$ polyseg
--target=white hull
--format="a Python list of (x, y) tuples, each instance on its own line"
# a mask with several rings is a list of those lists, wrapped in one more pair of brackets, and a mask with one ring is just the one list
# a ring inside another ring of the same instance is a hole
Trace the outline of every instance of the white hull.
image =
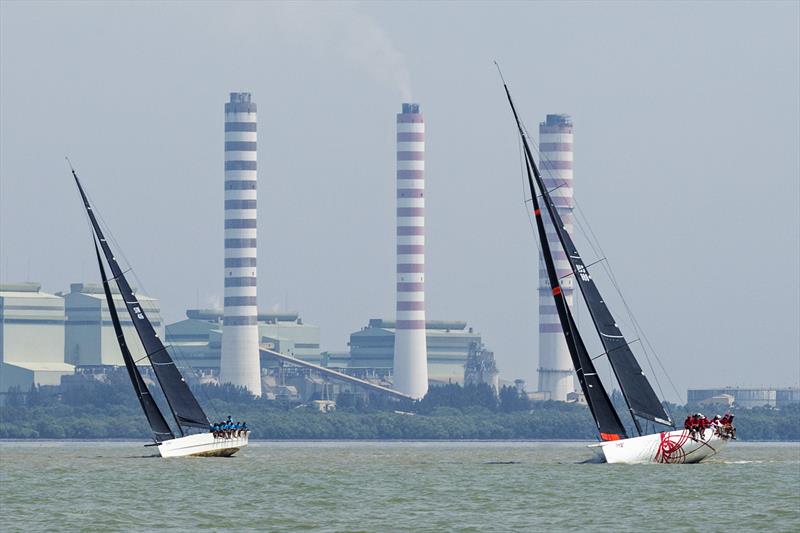
[(656, 463), (697, 463), (716, 454), (728, 443), (729, 437), (721, 435), (713, 429), (706, 429), (702, 435), (698, 434), (694, 439), (688, 430), (679, 430), (614, 441), (609, 441), (590, 446), (602, 454), (607, 463), (633, 464)]
[(224, 457), (230, 456), (240, 449), (248, 445), (249, 431), (245, 431), (241, 436), (227, 438), (223, 437), (216, 437), (210, 432), (190, 435), (165, 441), (158, 446), (159, 453), (163, 457), (180, 457), (191, 456)]

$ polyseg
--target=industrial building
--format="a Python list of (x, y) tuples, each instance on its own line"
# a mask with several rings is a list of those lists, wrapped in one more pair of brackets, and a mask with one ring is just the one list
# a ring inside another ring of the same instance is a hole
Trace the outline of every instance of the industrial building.
[(42, 292), (40, 283), (27, 282), (4, 284), (0, 285), (0, 393), (6, 393), (11, 387), (19, 387), (23, 392), (28, 390), (32, 384), (41, 385), (59, 385), (61, 376), (72, 374), (75, 366), (64, 363), (64, 333), (65, 311), (64, 299), (57, 295)]
[(756, 388), (725, 387), (713, 389), (688, 389), (687, 394), (688, 404), (697, 405), (711, 403), (720, 403), (723, 398), (730, 401), (735, 407), (748, 408), (762, 407), (766, 406), (780, 408), (792, 404), (800, 403), (800, 388), (795, 387), (781, 388), (774, 388), (762, 387)]
[(403, 103), (401, 112), (397, 116), (396, 176), (397, 180), (396, 275), (396, 331), (393, 342), (394, 358), (394, 388), (415, 398), (421, 398), (427, 393), (428, 385), (426, 342), (426, 325), (424, 279), (425, 263), (425, 201), (424, 197), (425, 179), (425, 122), (417, 103)]
[[(186, 313), (187, 319), (166, 326), (166, 342), (177, 358), (187, 363), (202, 375), (215, 376), (219, 374), (221, 363), (221, 353), (224, 337), (229, 332), (224, 327), (223, 311), (216, 309), (189, 309)], [(320, 327), (304, 323), (298, 312), (286, 312), (282, 313), (257, 313), (256, 325), (258, 336), (258, 342), (275, 351), (317, 364), (322, 362), (320, 351)], [(260, 364), (260, 369), (275, 365), (275, 361), (264, 359)]]
[[(550, 400), (567, 401), (567, 394), (574, 391), (574, 372), (570, 356), (551, 291), (544, 262), (540, 252), (539, 267), (539, 346), (538, 391)], [(572, 235), (574, 218), (573, 183), (573, 125), (569, 116), (561, 114), (548, 114), (539, 127), (539, 165), (544, 183), (550, 192), (552, 199), (568, 233)], [(543, 217), (548, 240), (550, 244), (562, 291), (568, 304), (572, 307), (574, 290), (570, 264), (562, 248), (557, 234), (548, 217)]]
[(245, 387), (256, 395), (261, 395), (261, 377), (258, 346), (259, 340), (259, 329), (257, 325), (257, 278), (256, 274), (257, 258), (257, 107), (249, 92), (230, 93), (230, 101), (225, 103), (224, 190), (224, 313), (220, 365), (220, 381)]
[[(472, 344), (482, 346), (480, 334), (475, 332), (462, 321), (434, 321), (428, 320), (425, 325), (428, 379), (434, 383), (463, 382), (465, 367)], [(396, 322), (380, 319), (370, 319), (366, 327), (350, 335), (350, 351), (344, 366), (344, 354), (333, 352), (325, 353), (325, 359), (329, 365), (343, 369), (349, 374), (367, 377), (385, 377), (392, 374), (395, 349)]]
[[(93, 283), (72, 283), (69, 293), (58, 293), (63, 299), (66, 316), (63, 334), (62, 360), (72, 365), (85, 367), (111, 365), (120, 366), (124, 364), (113, 327), (102, 284)], [(116, 284), (110, 284), (113, 298), (115, 303), (126, 340), (134, 358), (142, 367), (148, 364), (144, 351)], [(160, 309), (158, 300), (138, 292), (134, 289), (136, 296), (157, 332), (161, 333)]]

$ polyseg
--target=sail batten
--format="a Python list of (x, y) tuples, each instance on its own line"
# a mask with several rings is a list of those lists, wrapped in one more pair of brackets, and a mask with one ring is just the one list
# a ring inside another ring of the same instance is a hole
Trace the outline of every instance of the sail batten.
[(90, 220), (94, 233), (100, 241), (100, 246), (121, 294), (126, 307), (159, 383), (182, 433), (182, 425), (207, 429), (209, 421), (156, 332), (135, 295), (106, 240), (77, 175), (73, 169), (72, 173)]

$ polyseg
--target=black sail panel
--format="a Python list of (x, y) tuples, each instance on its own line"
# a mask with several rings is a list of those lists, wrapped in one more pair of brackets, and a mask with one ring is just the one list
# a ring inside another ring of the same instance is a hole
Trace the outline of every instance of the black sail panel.
[[(533, 173), (547, 209), (585, 301), (623, 395), (632, 414), (663, 424), (673, 425), (671, 418), (667, 413), (644, 373), (599, 291), (563, 223), (550, 194), (546, 187), (537, 168), (533, 163)], [(526, 142), (526, 158), (533, 158)]]
[(138, 301), (113, 254), (105, 238), (86, 195), (74, 170), (72, 172), (92, 225), (112, 274), (117, 284), (134, 326), (169, 405), (174, 414), (179, 425), (208, 428), (208, 418), (192, 393), (180, 372), (158, 336), (141, 305)]
[(97, 244), (96, 239), (94, 244), (102, 281), (107, 304), (116, 336), (122, 355), (124, 363), (139, 401), (152, 430), (156, 441), (161, 442), (175, 437), (162, 413), (152, 396), (135, 363), (125, 339), (106, 274)]
[(561, 289), (536, 192), (532, 172), (535, 167), (535, 163), (530, 156), (526, 135), (520, 121), (508, 88), (504, 82), (505, 91), (523, 143), (526, 148), (526, 171), (533, 204), (537, 230), (551, 290), (570, 354), (580, 385), (599, 431), (602, 440), (614, 440), (627, 438), (627, 433), (600, 379), (577, 328), (564, 294)]
[(551, 290), (570, 354), (582, 391), (594, 418), (602, 440), (616, 440), (628, 437), (624, 427), (601, 381), (578, 330), (565, 296), (560, 286), (555, 265), (547, 238), (544, 222), (535, 191), (531, 174), (532, 162), (526, 157), (526, 165), (538, 232)]
[[(587, 306), (615, 375), (632, 414), (661, 424), (672, 425), (671, 417), (667, 413), (630, 348), (630, 344), (623, 335), (571, 239), (558, 218), (556, 224), (558, 233), (563, 236), (564, 246), (575, 276), (584, 296)], [(551, 202), (552, 211), (557, 217), (558, 214)]]

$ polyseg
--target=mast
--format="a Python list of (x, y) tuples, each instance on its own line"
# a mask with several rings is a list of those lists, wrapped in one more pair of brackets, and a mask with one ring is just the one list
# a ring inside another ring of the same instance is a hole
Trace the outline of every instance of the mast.
[(209, 421), (156, 332), (123, 273), (103, 233), (75, 171), (71, 170), (91, 223), (111, 272), (116, 282), (134, 326), (152, 366), (157, 379), (163, 391), (168, 403), (176, 418), (180, 432), (184, 435), (183, 426), (197, 427), (207, 429)]
[[(638, 432), (643, 433), (636, 416), (666, 425), (675, 426), (672, 420), (665, 410), (630, 348), (630, 343), (626, 340), (599, 291), (565, 227), (535, 163), (528, 143), (520, 125), (526, 157), (531, 163), (533, 174), (558, 237), (581, 291), (592, 319), (621, 390)], [(531, 184), (532, 195), (536, 194)]]
[(142, 408), (154, 434), (154, 440), (158, 443), (175, 438), (161, 411), (153, 398), (134, 361), (125, 339), (101, 257), (96, 238), (94, 238), (94, 245), (107, 304), (116, 336), (128, 374)]
[(606, 392), (580, 335), (573, 317), (561, 288), (547, 237), (535, 188), (532, 171), (537, 173), (535, 163), (530, 156), (527, 139), (516, 110), (507, 85), (503, 82), (509, 103), (526, 150), (525, 156), (527, 177), (534, 209), (537, 231), (542, 248), (542, 252), (551, 289), (568, 348), (583, 392), (596, 423), (602, 440), (617, 440), (628, 437), (624, 427)]

